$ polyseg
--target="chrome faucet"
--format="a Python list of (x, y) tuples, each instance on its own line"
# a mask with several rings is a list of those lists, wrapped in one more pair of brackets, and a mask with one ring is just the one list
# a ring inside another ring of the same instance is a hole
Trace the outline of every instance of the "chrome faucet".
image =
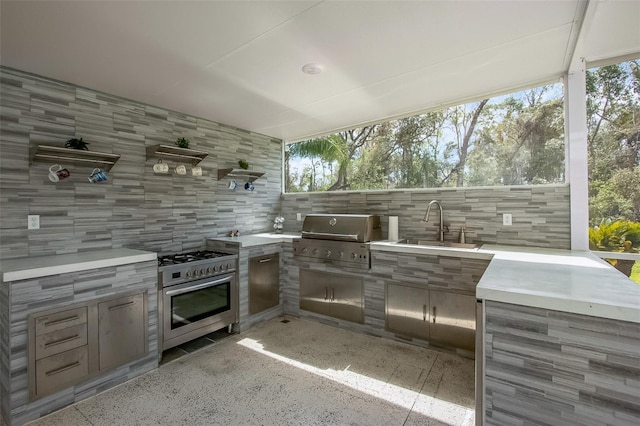
[(445, 229), (445, 227), (448, 233), (448, 227), (445, 226), (443, 222), (443, 210), (442, 206), (439, 201), (435, 200), (432, 200), (429, 204), (425, 215), (423, 219), (424, 222), (428, 222), (431, 207), (435, 204), (439, 207), (440, 211), (439, 224), (439, 241), (443, 242), (444, 241), (444, 237)]

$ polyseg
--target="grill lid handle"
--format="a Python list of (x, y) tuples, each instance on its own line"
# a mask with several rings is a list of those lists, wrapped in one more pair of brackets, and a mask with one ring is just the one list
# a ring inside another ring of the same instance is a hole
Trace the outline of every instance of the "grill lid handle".
[(306, 231), (302, 231), (301, 234), (302, 238), (310, 238), (327, 240), (344, 241), (358, 241), (358, 234), (349, 234), (327, 233)]

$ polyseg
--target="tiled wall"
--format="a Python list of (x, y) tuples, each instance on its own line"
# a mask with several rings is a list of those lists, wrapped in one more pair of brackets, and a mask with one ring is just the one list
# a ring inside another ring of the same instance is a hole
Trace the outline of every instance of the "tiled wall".
[[(494, 244), (570, 249), (570, 219), (569, 186), (555, 185), (500, 187), (491, 188), (433, 189), (418, 190), (293, 194), (283, 194), (282, 211), (285, 217), (285, 230), (291, 232), (300, 230), (302, 222), (296, 221), (296, 214), (323, 213), (377, 214), (382, 216), (383, 238), (387, 236), (388, 216), (399, 216), (399, 236), (436, 239), (438, 235), (438, 208), (432, 208), (429, 223), (422, 222), (429, 202), (435, 199), (440, 201), (444, 209), (444, 222), (449, 225), (450, 232), (445, 235), (445, 240), (458, 240), (461, 226), (465, 226), (467, 242), (477, 242)], [(513, 214), (513, 226), (502, 226), (502, 213)]]
[(488, 301), (485, 306), (486, 317), (485, 334), (485, 425), (545, 424), (553, 425), (640, 425), (640, 324)]
[[(234, 228), (245, 234), (270, 229), (278, 207), (281, 188), (281, 141), (265, 136), (110, 95), (5, 68), (0, 68), (1, 87), (0, 180), (0, 259), (71, 252), (101, 248), (128, 247), (167, 253), (203, 248), (205, 236), (219, 236)], [(121, 154), (121, 158), (109, 173), (107, 182), (92, 184), (88, 182), (91, 167), (62, 163), (72, 172), (70, 177), (56, 184), (47, 180), (48, 169), (54, 162), (31, 162), (30, 147), (40, 144), (62, 146), (71, 137), (82, 137), (93, 151)], [(179, 137), (185, 137), (191, 141), (190, 147), (210, 154), (201, 164), (203, 177), (154, 175), (152, 167), (156, 160), (146, 158), (146, 145), (171, 144)], [(240, 158), (247, 160), (253, 170), (266, 172), (256, 182), (253, 194), (240, 188), (236, 192), (227, 189), (228, 180), (217, 181), (217, 169), (235, 166)], [(40, 215), (41, 230), (27, 230), (27, 214)]]

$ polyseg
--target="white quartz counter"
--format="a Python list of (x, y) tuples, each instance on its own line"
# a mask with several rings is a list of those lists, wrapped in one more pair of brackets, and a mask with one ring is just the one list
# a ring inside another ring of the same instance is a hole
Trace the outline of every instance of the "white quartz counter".
[(285, 242), (291, 242), (295, 238), (300, 238), (300, 233), (284, 233), (280, 234), (272, 233), (258, 233), (260, 234), (243, 235), (236, 237), (219, 237), (207, 238), (211, 241), (217, 241), (236, 244), (241, 248), (246, 248), (271, 244)]
[(156, 260), (157, 253), (123, 248), (117, 249), (108, 249), (66, 254), (0, 260), (0, 270), (3, 282), (17, 281), (80, 271)]
[(588, 252), (483, 245), (482, 250), (495, 254), (492, 260), (476, 288), (476, 296), (481, 299), (508, 303), (640, 323), (640, 286), (610, 266), (603, 260)]

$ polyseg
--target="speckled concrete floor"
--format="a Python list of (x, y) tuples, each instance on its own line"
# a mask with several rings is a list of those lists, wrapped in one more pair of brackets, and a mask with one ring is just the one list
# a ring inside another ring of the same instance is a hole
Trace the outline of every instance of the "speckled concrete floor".
[(474, 361), (465, 358), (339, 329), (303, 319), (291, 318), (285, 323), (278, 318), (168, 363), (156, 370), (113, 389), (32, 423), (39, 426), (54, 425), (311, 425), (474, 425)]

